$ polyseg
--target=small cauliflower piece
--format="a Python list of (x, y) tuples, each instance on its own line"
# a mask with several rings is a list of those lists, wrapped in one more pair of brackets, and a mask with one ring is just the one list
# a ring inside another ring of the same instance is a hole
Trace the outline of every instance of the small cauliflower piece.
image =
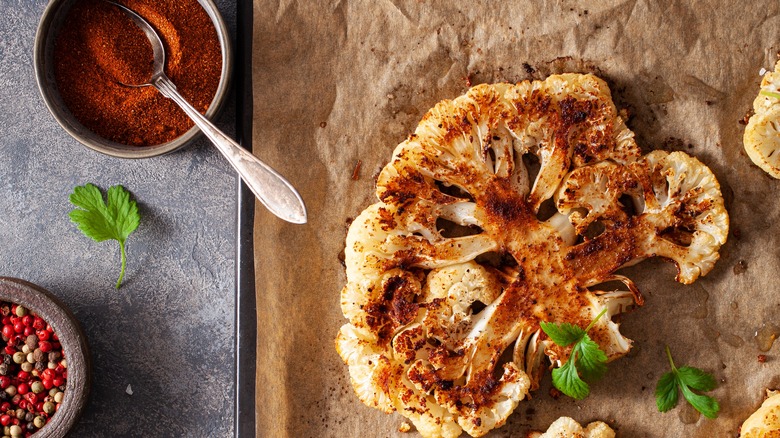
[(754, 114), (750, 118), (745, 130), (743, 138), (744, 147), (751, 160), (763, 170), (775, 178), (780, 179), (780, 60), (778, 60), (774, 71), (766, 73), (762, 79), (760, 92), (753, 103)]
[(772, 391), (768, 390), (766, 399), (758, 410), (751, 415), (743, 424), (740, 429), (740, 438), (776, 438), (780, 437), (780, 391)]
[(615, 438), (615, 432), (606, 424), (600, 421), (593, 422), (589, 424), (584, 428), (578, 423), (570, 417), (561, 417), (551, 424), (551, 425), (545, 433), (536, 432), (532, 432), (527, 435), (527, 438)]

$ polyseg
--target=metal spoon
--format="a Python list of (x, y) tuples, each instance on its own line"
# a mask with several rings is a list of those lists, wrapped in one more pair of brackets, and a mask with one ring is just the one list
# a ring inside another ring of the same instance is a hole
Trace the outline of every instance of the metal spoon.
[(153, 86), (164, 96), (174, 101), (185, 112), (226, 158), (263, 205), (273, 214), (286, 221), (297, 224), (303, 224), (307, 222), (306, 208), (301, 197), (292, 185), (276, 171), (240, 146), (220, 130), (201, 114), (179, 94), (175, 85), (164, 73), (165, 61), (165, 50), (159, 35), (145, 19), (132, 10), (120, 4), (107, 0), (106, 1), (116, 6), (132, 19), (137, 26), (145, 33), (152, 47), (154, 63), (153, 74), (148, 84), (124, 84), (132, 86)]

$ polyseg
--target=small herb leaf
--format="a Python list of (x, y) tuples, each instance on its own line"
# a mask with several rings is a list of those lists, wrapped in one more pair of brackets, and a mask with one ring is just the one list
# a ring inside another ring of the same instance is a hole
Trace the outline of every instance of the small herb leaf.
[(677, 405), (679, 394), (678, 396), (677, 384), (675, 376), (671, 371), (663, 375), (658, 381), (655, 392), (656, 398), (656, 402), (659, 412), (667, 412)]
[(607, 311), (605, 307), (589, 325), (586, 329), (567, 323), (558, 324), (545, 322), (540, 323), (541, 328), (556, 345), (564, 347), (573, 345), (567, 362), (562, 366), (552, 370), (553, 386), (565, 394), (576, 399), (583, 399), (589, 395), (589, 385), (582, 379), (593, 380), (603, 377), (606, 372), (607, 356), (586, 333), (600, 317)]
[(587, 334), (584, 334), (577, 347), (579, 351), (578, 359), (576, 364), (583, 379), (592, 381), (597, 380), (603, 377), (607, 370), (606, 361), (607, 363), (607, 356), (599, 347), (597, 343), (592, 340)]
[(589, 387), (579, 376), (576, 368), (574, 365), (575, 361), (569, 359), (564, 365), (552, 371), (552, 375), (553, 385), (567, 396), (580, 400), (583, 399), (589, 395)]
[(712, 397), (695, 393), (692, 389), (700, 391), (710, 391), (716, 387), (716, 381), (712, 375), (694, 367), (684, 366), (677, 369), (671, 356), (671, 353), (667, 345), (666, 350), (671, 370), (660, 378), (657, 384), (655, 394), (657, 407), (660, 412), (666, 412), (676, 406), (679, 398), (678, 391), (682, 392), (683, 396), (695, 409), (708, 418), (716, 418), (720, 407), (717, 401)]
[(716, 418), (719, 410), (719, 404), (713, 397), (697, 394), (691, 391), (687, 385), (681, 385), (681, 390), (684, 397), (694, 408), (706, 417), (712, 419)]
[(700, 391), (712, 391), (717, 385), (717, 384), (713, 376), (697, 368), (684, 366), (677, 369), (678, 375), (681, 381), (692, 389)]
[(136, 202), (130, 199), (130, 193), (120, 185), (109, 187), (107, 193), (109, 213), (115, 220), (115, 226), (122, 239), (126, 240), (131, 233), (136, 230), (140, 223), (140, 216)]
[(583, 329), (577, 326), (567, 323), (558, 324), (545, 322), (541, 322), (540, 324), (543, 330), (556, 345), (566, 347), (579, 341), (585, 333)]
[(104, 201), (103, 195), (98, 187), (88, 182), (83, 186), (77, 186), (69, 197), (70, 202), (77, 207), (69, 213), (70, 220), (77, 225), (84, 235), (98, 242), (109, 240), (116, 240), (120, 244), (121, 262), (121, 269), (116, 288), (120, 288), (126, 265), (125, 242), (129, 235), (136, 230), (140, 222), (140, 216), (136, 202), (131, 200), (129, 192), (120, 185), (109, 188), (107, 195), (108, 202)]

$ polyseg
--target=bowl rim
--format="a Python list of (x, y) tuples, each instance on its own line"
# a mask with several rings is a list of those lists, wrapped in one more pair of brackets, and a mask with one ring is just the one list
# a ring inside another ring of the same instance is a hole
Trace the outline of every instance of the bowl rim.
[[(155, 157), (175, 151), (190, 143), (203, 132), (195, 125), (180, 136), (166, 143), (148, 146), (134, 146), (126, 145), (100, 137), (82, 125), (67, 109), (55, 104), (55, 97), (59, 96), (56, 86), (52, 88), (47, 76), (47, 52), (47, 46), (53, 22), (61, 8), (75, 0), (51, 0), (47, 5), (38, 24), (34, 41), (33, 63), (38, 90), (47, 108), (57, 122), (69, 135), (88, 148), (113, 157), (134, 159)], [(225, 106), (232, 81), (233, 63), (233, 50), (227, 25), (217, 6), (213, 0), (196, 0), (206, 12), (215, 27), (222, 54), (222, 66), (218, 88), (204, 116), (212, 121)]]
[(36, 436), (57, 437), (64, 437), (75, 425), (86, 407), (91, 387), (91, 362), (86, 337), (76, 317), (55, 295), (40, 286), (18, 278), (0, 276), (0, 300), (21, 305), (39, 315), (53, 328), (66, 354), (68, 366), (68, 378), (66, 384), (65, 396), (60, 407), (50, 421), (34, 435)]

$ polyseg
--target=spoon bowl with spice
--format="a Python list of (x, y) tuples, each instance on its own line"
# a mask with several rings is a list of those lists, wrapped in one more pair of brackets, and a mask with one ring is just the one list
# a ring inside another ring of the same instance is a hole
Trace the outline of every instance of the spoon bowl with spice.
[[(86, 146), (101, 153), (122, 158), (147, 158), (172, 152), (189, 144), (201, 131), (177, 105), (152, 88), (134, 88), (121, 85), (115, 78), (123, 78), (125, 83), (147, 79), (152, 65), (151, 48), (142, 31), (119, 9), (101, 0), (51, 0), (42, 14), (35, 40), (34, 64), (37, 83), (44, 102), (57, 122), (73, 137)], [(180, 92), (207, 118), (212, 119), (220, 112), (227, 100), (232, 69), (232, 50), (227, 26), (213, 0), (178, 0), (174, 2), (160, 2), (156, 0), (120, 0), (126, 5), (142, 13), (160, 33), (169, 56), (165, 72), (176, 84)], [(138, 71), (144, 61), (148, 64)]]
[[(307, 223), (307, 215), (303, 200), (293, 186), (282, 176), (268, 165), (243, 148), (219, 129), (190, 104), (178, 91), (176, 86), (165, 73), (165, 49), (162, 41), (152, 26), (141, 15), (121, 4), (105, 0), (125, 13), (143, 32), (151, 45), (153, 60), (151, 75), (147, 82), (136, 84), (121, 83), (126, 86), (137, 87), (154, 87), (164, 96), (173, 101), (184, 111), (227, 159), (262, 204), (272, 213), (283, 220), (297, 224)], [(127, 79), (133, 79), (133, 75), (128, 75)], [(143, 64), (137, 71), (143, 71)]]
[[(122, 0), (123, 5), (107, 0), (54, 0), (62, 5), (61, 10), (44, 13), (36, 40), (35, 62), (38, 82), (47, 105), (63, 127), (81, 142), (94, 149), (121, 157), (141, 157), (158, 155), (182, 146), (180, 125), (188, 127), (194, 122), (195, 126), (182, 136), (203, 132), (228, 160), (261, 203), (277, 216), (289, 222), (301, 224), (307, 222), (306, 209), (300, 196), (290, 183), (272, 168), (241, 147), (207, 120), (212, 107), (199, 95), (197, 86), (209, 85), (208, 69), (213, 70), (215, 62), (201, 65), (202, 57), (192, 55), (192, 45), (201, 50), (199, 38), (208, 43), (208, 34), (187, 38), (194, 28), (206, 28), (181, 20), (186, 11), (195, 18), (199, 3), (206, 11), (212, 0), (188, 0), (168, 3), (145, 0)], [(221, 88), (226, 81), (224, 54), (229, 48), (221, 19), (214, 22), (219, 31), (223, 54)], [(60, 16), (58, 42), (46, 31), (58, 25), (52, 17)], [(193, 3), (196, 7), (190, 11), (184, 7)], [(173, 137), (168, 143), (155, 144)], [(189, 69), (176, 68), (189, 65)]]

